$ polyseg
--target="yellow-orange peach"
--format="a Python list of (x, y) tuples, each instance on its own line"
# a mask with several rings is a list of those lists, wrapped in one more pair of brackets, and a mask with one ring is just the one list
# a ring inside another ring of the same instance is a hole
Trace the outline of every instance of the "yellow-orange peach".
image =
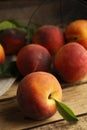
[(39, 44), (47, 48), (51, 54), (52, 55), (54, 55), (59, 48), (64, 45), (64, 38), (63, 33), (59, 27), (52, 25), (44, 25), (40, 27), (34, 34), (32, 40), (33, 38), (33, 43)]
[(5, 60), (5, 52), (3, 47), (0, 43), (0, 64), (3, 64)]
[(53, 61), (54, 67), (56, 71), (65, 81), (70, 82), (77, 82), (83, 79), (87, 74), (87, 51), (83, 46), (78, 43), (73, 42), (68, 44), (67, 44), (62, 47), (56, 54), (54, 58), (54, 63)]
[(65, 36), (66, 42), (77, 42), (83, 46), (87, 49), (87, 20), (81, 19), (79, 20), (72, 21), (69, 25), (68, 24), (65, 30)]
[(44, 120), (50, 117), (55, 114), (55, 113), (57, 109), (56, 110), (56, 105), (55, 101), (51, 98), (51, 94), (53, 98), (59, 101), (63, 100), (62, 99), (62, 89), (58, 81), (51, 73), (43, 72), (34, 72), (30, 74), (29, 74), (23, 78), (21, 82), (19, 84), (17, 91), (17, 99), (19, 106), (20, 110), (23, 112), (24, 116), (28, 117), (35, 120)]
[(17, 62), (16, 60), (18, 70), (19, 70), (21, 74), (25, 76), (26, 75), (32, 72), (39, 71), (48, 71), (50, 70), (51, 62), (51, 56), (48, 50), (44, 47), (40, 45), (34, 44), (30, 44), (28, 45), (27, 45), (20, 50), (17, 56)]

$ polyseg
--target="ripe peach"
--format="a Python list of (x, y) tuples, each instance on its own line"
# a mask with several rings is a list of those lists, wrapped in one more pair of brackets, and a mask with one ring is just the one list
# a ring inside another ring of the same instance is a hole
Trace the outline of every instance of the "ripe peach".
[(20, 48), (24, 46), (25, 44), (25, 39), (26, 41), (25, 34), (23, 31), (16, 29), (7, 29), (3, 30), (0, 34), (0, 43), (1, 41), (3, 48), (4, 46), (5, 53), (6, 55), (15, 54), (20, 50)]
[(62, 32), (60, 28), (56, 26), (52, 25), (44, 25), (40, 27), (34, 34), (32, 40), (33, 38), (32, 42), (33, 40), (33, 43), (40, 44), (48, 49), (52, 56), (53, 55), (54, 55), (59, 48), (64, 45), (64, 37)]
[(65, 38), (67, 42), (77, 42), (82, 45), (87, 49), (87, 20), (85, 20), (79, 19), (81, 20), (76, 20), (72, 22), (68, 25), (67, 26), (65, 30)]
[(32, 119), (37, 120), (42, 120), (46, 119), (50, 117), (55, 113), (57, 109), (56, 110), (56, 105), (55, 101), (51, 98), (51, 94), (56, 100), (61, 101), (62, 99), (62, 89), (58, 81), (51, 73), (43, 72), (34, 72), (30, 74), (29, 74), (23, 78), (21, 82), (19, 84), (17, 91), (17, 99), (19, 106), (20, 110), (22, 111), (24, 115)]
[(0, 44), (0, 64), (3, 64), (5, 60), (5, 54), (3, 46)]
[(78, 43), (73, 42), (68, 44), (67, 44), (62, 47), (56, 54), (54, 58), (54, 63), (53, 61), (54, 67), (56, 71), (65, 81), (70, 82), (77, 82), (83, 79), (87, 74), (87, 51), (83, 46)]
[(37, 71), (49, 71), (51, 64), (51, 56), (48, 50), (44, 47), (40, 45), (35, 44), (31, 43), (33, 44), (27, 45), (20, 50), (17, 56), (17, 62), (16, 60), (17, 66), (21, 74), (25, 76), (26, 75), (32, 72)]

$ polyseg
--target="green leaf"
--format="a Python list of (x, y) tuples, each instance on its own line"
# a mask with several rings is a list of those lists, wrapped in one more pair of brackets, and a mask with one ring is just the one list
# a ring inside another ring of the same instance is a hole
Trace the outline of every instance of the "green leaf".
[(10, 22), (16, 26), (16, 28), (20, 30), (25, 32), (26, 34), (27, 28), (27, 24), (14, 20), (9, 20), (9, 22)]
[(0, 30), (2, 30), (10, 28), (16, 28), (16, 25), (9, 21), (4, 21), (0, 22)]
[(66, 105), (65, 104), (54, 99), (56, 103), (57, 108), (62, 117), (69, 122), (75, 122), (79, 120), (77, 118), (71, 109)]
[(17, 26), (15, 27), (26, 28), (27, 26), (28, 25), (21, 22), (14, 20), (8, 20), (13, 24)]
[(24, 24), (14, 20), (8, 20), (0, 22), (0, 30), (2, 30), (14, 28), (18, 29), (22, 31), (26, 32), (27, 28), (26, 30), (27, 26), (27, 24)]

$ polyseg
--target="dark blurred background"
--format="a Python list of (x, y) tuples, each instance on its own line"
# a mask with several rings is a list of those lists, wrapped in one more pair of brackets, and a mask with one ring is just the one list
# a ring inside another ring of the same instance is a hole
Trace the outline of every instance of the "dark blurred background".
[(17, 0), (0, 0), (0, 21), (8, 19), (13, 19), (24, 22), (28, 23), (30, 20), (32, 23), (41, 24), (54, 24), (65, 25), (70, 22), (76, 19), (87, 19), (87, 0)]

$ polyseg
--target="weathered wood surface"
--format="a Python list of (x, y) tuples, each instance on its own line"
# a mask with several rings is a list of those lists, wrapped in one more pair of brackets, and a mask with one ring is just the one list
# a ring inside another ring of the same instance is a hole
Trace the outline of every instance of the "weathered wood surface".
[[(39, 127), (35, 128), (32, 129), (35, 130), (87, 130), (87, 114), (85, 115), (83, 115), (78, 117), (79, 121), (75, 124), (68, 123), (64, 121), (59, 121), (49, 124)], [(30, 129), (26, 129), (24, 130), (28, 130)]]
[[(38, 130), (40, 127), (40, 125), (45, 125), (50, 123), (55, 122), (57, 121), (60, 127), (60, 128), (65, 125), (66, 125), (66, 129), (68, 126), (68, 128), (73, 127), (71, 126), (75, 127), (75, 123), (74, 126), (72, 125), (74, 124), (66, 124), (66, 122), (65, 121), (61, 122), (62, 119), (63, 121), (63, 119), (58, 112), (55, 115), (48, 119), (43, 121), (33, 121), (26, 118), (24, 118), (24, 117), (20, 110), (19, 109), (16, 98), (16, 93), (18, 85), (15, 83), (7, 93), (1, 97), (0, 104), (0, 130), (18, 130), (30, 128), (35, 128), (37, 126), (39, 127)], [(86, 115), (87, 113), (87, 84), (85, 84), (87, 83), (75, 86), (68, 87), (63, 89), (63, 102), (69, 106), (74, 112), (77, 116)], [(9, 97), (5, 95), (9, 95), (10, 98), (6, 98)], [(79, 123), (78, 122), (77, 127), (79, 127)], [(83, 129), (81, 130), (85, 130), (87, 129)], [(83, 118), (82, 120), (84, 120)], [(48, 125), (47, 126), (48, 128)]]

